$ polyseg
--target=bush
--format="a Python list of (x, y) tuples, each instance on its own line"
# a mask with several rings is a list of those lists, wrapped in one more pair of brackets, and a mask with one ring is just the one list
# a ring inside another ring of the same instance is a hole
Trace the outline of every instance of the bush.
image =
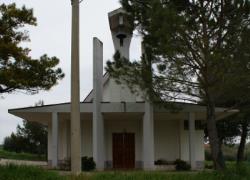
[(155, 165), (169, 165), (170, 164), (167, 160), (163, 159), (157, 159), (159, 160), (155, 161)]
[(210, 150), (206, 149), (205, 150), (205, 160), (208, 161), (212, 161), (212, 156)]
[(96, 165), (92, 157), (88, 157), (84, 156), (86, 157), (82, 157), (82, 171), (90, 171), (95, 170), (96, 166)]
[(182, 160), (178, 159), (173, 163), (176, 165), (176, 170), (179, 171), (187, 171), (191, 169), (191, 166), (186, 162)]

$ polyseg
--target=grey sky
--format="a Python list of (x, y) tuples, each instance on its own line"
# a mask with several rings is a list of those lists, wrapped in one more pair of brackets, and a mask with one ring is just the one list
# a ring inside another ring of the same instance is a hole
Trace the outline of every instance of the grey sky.
[[(45, 104), (52, 104), (56, 103), (69, 102), (70, 98), (70, 63), (71, 11), (70, 0), (44, 0), (40, 1), (34, 0), (0, 0), (0, 4), (4, 3), (8, 4), (14, 2), (19, 6), (25, 5), (27, 7), (34, 9), (34, 15), (37, 17), (38, 27), (28, 27), (26, 28), (30, 33), (31, 42), (22, 44), (32, 49), (31, 56), (37, 58), (45, 53), (51, 56), (57, 56), (61, 60), (59, 65), (63, 70), (65, 72), (66, 76), (59, 84), (47, 92), (41, 92), (36, 95), (28, 95), (17, 93), (2, 96), (0, 100), (0, 145), (3, 141), (4, 137), (10, 135), (11, 132), (15, 131), (17, 124), (21, 123), (21, 119), (7, 113), (8, 109), (30, 106), (32, 106), (40, 100), (44, 100)], [(119, 0), (107, 0), (103, 1), (97, 0), (84, 0), (81, 5), (80, 10), (80, 24), (81, 22), (80, 31), (80, 58), (81, 84), (80, 88), (81, 92), (81, 101), (85, 97), (92, 88), (92, 38), (97, 37), (104, 42), (104, 61), (112, 58), (114, 51), (111, 35), (109, 28), (107, 13), (115, 9), (120, 7)], [(140, 38), (136, 36), (132, 39), (131, 50), (131, 59), (136, 59), (140, 57)]]

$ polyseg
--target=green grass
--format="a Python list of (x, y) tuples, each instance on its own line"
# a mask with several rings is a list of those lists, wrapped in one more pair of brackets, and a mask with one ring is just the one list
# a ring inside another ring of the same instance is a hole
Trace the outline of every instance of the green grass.
[(41, 155), (41, 156), (33, 154), (25, 153), (19, 153), (6, 151), (2, 149), (0, 149), (0, 160), (1, 158), (6, 159), (22, 160), (38, 161), (46, 161), (46, 159), (45, 155)]
[(60, 180), (245, 180), (250, 179), (250, 167), (246, 165), (241, 166), (237, 167), (233, 165), (224, 172), (209, 171), (197, 172), (145, 172), (141, 171), (123, 172), (98, 172), (82, 173), (81, 175), (77, 176), (70, 175), (66, 176), (61, 176), (58, 172), (45, 170), (37, 167), (23, 166), (7, 165), (9, 166), (0, 166), (0, 180)]
[(135, 172), (102, 172), (96, 173), (96, 172), (85, 174), (87, 173), (84, 173), (78, 176), (68, 176), (67, 178), (70, 180), (245, 180), (250, 179), (250, 167), (246, 165), (241, 166), (237, 167), (233, 165), (223, 172), (210, 171), (194, 172), (141, 172), (143, 171)]
[(37, 167), (27, 166), (23, 166), (10, 165), (6, 166), (0, 166), (0, 180), (58, 180), (65, 179), (65, 177), (59, 176), (57, 172), (49, 171)]
[(201, 172), (203, 173), (181, 173), (177, 174), (169, 173), (165, 173), (159, 172), (161, 173), (126, 173), (128, 174), (120, 173), (113, 173), (115, 174), (109, 173), (99, 173), (92, 175), (84, 175), (84, 174), (77, 177), (73, 176), (69, 177), (70, 180), (239, 180), (248, 179), (248, 177), (247, 176), (235, 175), (234, 174), (231, 176), (221, 173)]

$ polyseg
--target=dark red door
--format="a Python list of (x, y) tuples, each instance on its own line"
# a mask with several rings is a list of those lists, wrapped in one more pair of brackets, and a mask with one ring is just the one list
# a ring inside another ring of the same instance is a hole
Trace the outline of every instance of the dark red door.
[(133, 169), (135, 166), (135, 137), (134, 133), (113, 133), (113, 168), (118, 169)]

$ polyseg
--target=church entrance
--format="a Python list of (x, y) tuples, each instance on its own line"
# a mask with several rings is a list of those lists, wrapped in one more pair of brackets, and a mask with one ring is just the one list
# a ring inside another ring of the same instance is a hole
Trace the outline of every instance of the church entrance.
[(116, 169), (134, 169), (135, 167), (135, 134), (133, 133), (114, 133), (112, 134), (113, 148), (113, 168)]

